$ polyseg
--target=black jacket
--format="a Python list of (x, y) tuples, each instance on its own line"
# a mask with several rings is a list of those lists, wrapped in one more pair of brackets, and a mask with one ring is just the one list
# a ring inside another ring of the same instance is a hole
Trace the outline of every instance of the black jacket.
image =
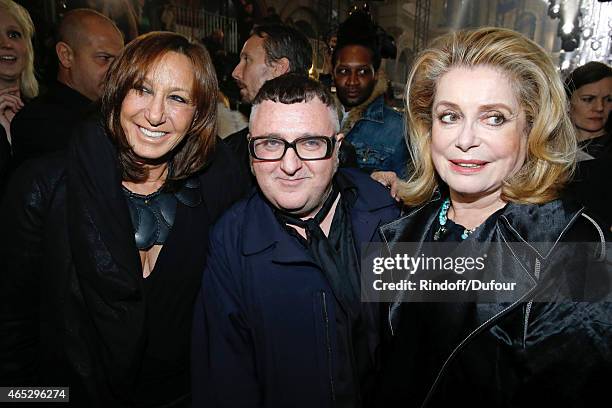
[(612, 214), (610, 210), (612, 201), (612, 189), (604, 187), (610, 184), (610, 179), (612, 176), (612, 152), (595, 159), (578, 162), (576, 173), (573, 179), (566, 190), (566, 194), (573, 199), (583, 204), (588, 208), (589, 212), (596, 214), (607, 226), (609, 230), (612, 226)]
[[(386, 348), (386, 361), (381, 387), (381, 407), (445, 407), (450, 406), (519, 407), (554, 406), (573, 407), (592, 406), (609, 397), (609, 382), (612, 377), (612, 298), (609, 235), (582, 209), (560, 199), (543, 205), (527, 205), (509, 204), (458, 246), (473, 245), (488, 254), (500, 254), (500, 267), (492, 268), (497, 282), (512, 281), (522, 288), (515, 300), (504, 303), (454, 302), (421, 303), (395, 302), (389, 308), (388, 328), (391, 335)], [(397, 252), (399, 242), (425, 242), (438, 216), (441, 200), (437, 200), (382, 228), (391, 253)], [(409, 300), (410, 293), (405, 292), (403, 300)]]
[[(122, 190), (115, 148), (95, 121), (77, 130), (79, 134), (65, 154), (58, 154), (24, 164), (15, 174), (9, 185), (0, 216), (3, 227), (0, 241), (0, 386), (61, 384), (70, 387), (70, 401), (73, 406), (131, 406), (145, 352), (153, 342), (148, 317), (157, 313), (166, 324), (167, 338), (175, 347), (161, 352), (179, 361), (179, 371), (184, 374), (183, 390), (165, 390), (182, 396), (189, 392), (189, 344), (193, 306), (205, 262), (209, 228), (216, 218), (248, 189), (248, 180), (224, 145), (219, 142), (208, 165), (198, 176), (201, 198), (194, 207), (178, 203), (173, 227), (148, 281), (158, 273), (158, 267), (166, 272), (161, 288), (168, 282), (168, 290), (180, 289), (169, 297), (174, 308), (160, 311), (157, 298), (148, 298), (133, 230), (128, 208)], [(175, 328), (173, 319), (180, 319), (182, 323)]]
[(0, 201), (4, 191), (6, 181), (8, 177), (10, 171), (11, 159), (12, 156), (11, 151), (11, 147), (7, 139), (6, 133), (3, 127), (0, 126)]
[(45, 154), (61, 150), (67, 147), (71, 136), (73, 127), (93, 109), (93, 102), (75, 90), (62, 83), (55, 81), (50, 86), (46, 93), (34, 99), (18, 112), (11, 123), (11, 131), (13, 150), (13, 165), (17, 167), (26, 160), (39, 157)]

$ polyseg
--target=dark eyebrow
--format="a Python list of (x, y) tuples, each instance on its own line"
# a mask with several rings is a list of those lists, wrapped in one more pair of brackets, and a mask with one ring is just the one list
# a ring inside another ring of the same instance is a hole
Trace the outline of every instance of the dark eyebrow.
[(370, 69), (371, 65), (368, 64), (356, 65), (355, 64), (351, 65), (351, 63), (338, 63), (337, 68), (341, 67), (356, 68), (356, 69), (363, 68)]
[[(263, 138), (263, 137), (280, 139), (287, 140), (280, 135), (281, 134), (275, 133), (266, 133), (268, 134), (257, 135), (259, 136), (254, 136), (252, 135), (253, 138)], [(293, 139), (294, 140), (298, 138), (311, 137), (329, 137), (329, 135), (318, 134), (308, 133), (304, 133), (300, 135)]]
[[(175, 88), (171, 88), (167, 91), (172, 92), (180, 91), (188, 94), (190, 94), (190, 91), (186, 89), (178, 87), (173, 87)], [(147, 78), (145, 76), (139, 85), (141, 85), (152, 86), (152, 82)]]

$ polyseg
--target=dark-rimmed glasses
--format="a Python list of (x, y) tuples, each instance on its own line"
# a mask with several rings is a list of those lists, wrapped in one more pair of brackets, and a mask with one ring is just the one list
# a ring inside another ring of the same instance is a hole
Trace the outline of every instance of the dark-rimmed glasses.
[(249, 152), (254, 159), (265, 161), (277, 161), (283, 158), (288, 148), (293, 148), (297, 156), (302, 160), (307, 161), (329, 159), (332, 155), (334, 150), (336, 139), (335, 134), (330, 137), (324, 136), (306, 136), (297, 138), (291, 142), (289, 142), (279, 137), (269, 136), (249, 137)]

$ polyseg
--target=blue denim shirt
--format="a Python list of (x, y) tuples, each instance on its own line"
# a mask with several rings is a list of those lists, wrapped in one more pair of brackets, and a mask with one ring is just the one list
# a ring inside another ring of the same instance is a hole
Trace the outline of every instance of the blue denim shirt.
[(404, 180), (407, 176), (407, 168), (409, 157), (405, 136), (405, 128), (403, 115), (385, 105), (383, 95), (373, 101), (365, 111), (363, 116), (346, 135), (347, 140), (353, 144), (356, 149), (359, 167), (369, 172), (376, 171), (393, 171)]

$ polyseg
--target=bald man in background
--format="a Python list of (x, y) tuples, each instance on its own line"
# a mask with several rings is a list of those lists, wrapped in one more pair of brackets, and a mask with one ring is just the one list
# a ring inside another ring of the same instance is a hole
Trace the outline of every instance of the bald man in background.
[(104, 75), (115, 58), (122, 50), (124, 43), (122, 34), (112, 20), (91, 9), (75, 9), (65, 14), (58, 29), (58, 41), (55, 47), (58, 59), (58, 69), (57, 80), (50, 85), (47, 93), (31, 101), (16, 115), (11, 124), (11, 133), (13, 141), (13, 162), (15, 168), (24, 161), (51, 152), (63, 149), (67, 146), (73, 126), (91, 110), (92, 106), (101, 96)]

